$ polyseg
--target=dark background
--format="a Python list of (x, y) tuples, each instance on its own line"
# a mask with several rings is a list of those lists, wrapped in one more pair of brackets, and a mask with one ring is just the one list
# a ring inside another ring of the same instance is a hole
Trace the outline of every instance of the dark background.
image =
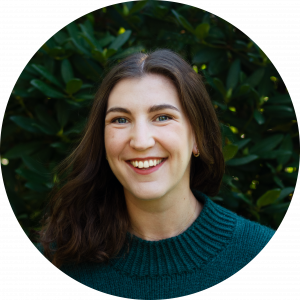
[(9, 100), (3, 122), (1, 138), (1, 152), (2, 172), (7, 193), (14, 212), (24, 231), (29, 234), (31, 228), (38, 228), (42, 211), (56, 176), (53, 169), (71, 150), (79, 140), (95, 92), (107, 70), (125, 56), (133, 52), (154, 50), (158, 48), (169, 48), (181, 54), (193, 67), (195, 71), (203, 75), (210, 95), (219, 117), (224, 139), (224, 154), (226, 161), (226, 171), (219, 196), (212, 198), (219, 204), (247, 218), (277, 229), (286, 213), (296, 184), (299, 162), (299, 132), (294, 109), (286, 87), (279, 74), (264, 52), (248, 37), (228, 22), (198, 8), (171, 2), (129, 2), (100, 9), (78, 19), (61, 30), (47, 41), (34, 55), (19, 77)]

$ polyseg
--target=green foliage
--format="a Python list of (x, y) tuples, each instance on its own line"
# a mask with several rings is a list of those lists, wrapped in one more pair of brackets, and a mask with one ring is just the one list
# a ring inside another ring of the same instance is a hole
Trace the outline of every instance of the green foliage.
[(1, 137), (2, 171), (8, 196), (15, 214), (26, 233), (32, 228), (36, 228), (48, 194), (56, 178), (54, 167), (68, 154), (78, 141), (87, 117), (95, 91), (108, 69), (123, 57), (135, 52), (154, 50), (158, 48), (169, 48), (179, 53), (193, 65), (194, 70), (203, 75), (208, 90), (221, 123), (226, 164), (226, 172), (219, 195), (214, 197), (215, 201), (245, 217), (275, 228), (279, 226), (287, 210), (296, 184), (299, 162), (299, 138), (296, 118), (292, 102), (282, 79), (269, 59), (249, 37), (224, 20), (197, 8), (177, 3), (161, 1), (142, 1), (117, 4), (95, 11), (72, 22), (49, 39), (34, 55), (21, 74), (16, 83), (8, 103), (4, 118)]

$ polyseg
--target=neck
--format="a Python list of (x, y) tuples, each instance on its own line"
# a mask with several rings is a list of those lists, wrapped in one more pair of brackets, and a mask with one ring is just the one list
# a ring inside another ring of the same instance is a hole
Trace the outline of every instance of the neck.
[(190, 205), (190, 208), (185, 218), (183, 218), (183, 222), (180, 223), (176, 229), (171, 232), (159, 233), (160, 232), (155, 233), (155, 232), (150, 233), (144, 232), (142, 229), (144, 228), (138, 228), (131, 223), (131, 228), (130, 226), (129, 232), (142, 239), (150, 241), (157, 241), (166, 239), (180, 235), (182, 233), (190, 227), (198, 217), (203, 207), (203, 204), (199, 203), (197, 199), (193, 197), (192, 205)]

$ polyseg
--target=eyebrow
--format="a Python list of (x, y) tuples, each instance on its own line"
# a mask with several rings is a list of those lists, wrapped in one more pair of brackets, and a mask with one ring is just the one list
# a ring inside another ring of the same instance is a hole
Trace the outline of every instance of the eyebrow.
[[(148, 113), (150, 113), (158, 111), (165, 109), (170, 109), (175, 110), (179, 112), (181, 111), (176, 107), (172, 105), (168, 104), (159, 104), (161, 105), (156, 105), (152, 106), (148, 109)], [(125, 108), (121, 107), (112, 107), (106, 111), (106, 115), (111, 112), (121, 112), (129, 114), (131, 114), (131, 111)]]

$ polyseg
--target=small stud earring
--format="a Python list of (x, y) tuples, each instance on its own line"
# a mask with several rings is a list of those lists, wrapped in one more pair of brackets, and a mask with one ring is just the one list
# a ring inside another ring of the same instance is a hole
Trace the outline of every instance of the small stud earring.
[(198, 157), (200, 154), (200, 152), (198, 148), (196, 149), (198, 150), (197, 154), (195, 154), (193, 153), (195, 157)]

